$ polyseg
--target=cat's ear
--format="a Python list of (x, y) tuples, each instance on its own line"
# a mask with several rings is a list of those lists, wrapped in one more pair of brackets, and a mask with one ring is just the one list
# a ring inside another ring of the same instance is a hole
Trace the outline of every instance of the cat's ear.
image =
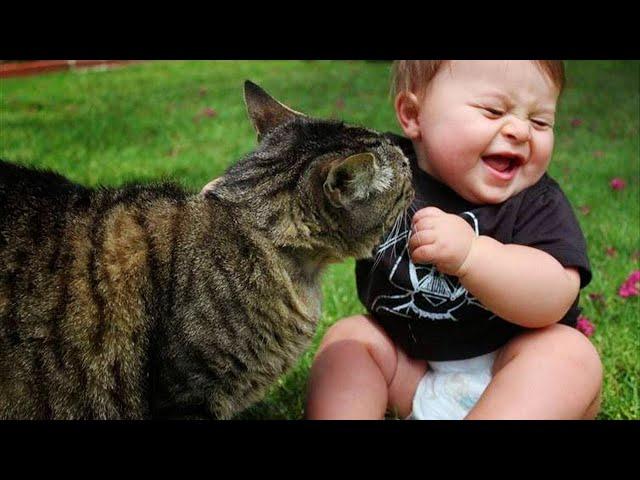
[(222, 179), (222, 177), (217, 177), (204, 186), (199, 195), (206, 196), (210, 193), (214, 191), (217, 184), (219, 184)]
[(247, 79), (244, 84), (244, 97), (249, 117), (257, 133), (259, 141), (271, 130), (289, 120), (299, 117), (306, 117), (302, 113), (295, 111), (279, 102), (273, 98), (260, 87)]
[(372, 153), (367, 152), (353, 155), (347, 158), (334, 162), (329, 170), (323, 186), (324, 192), (331, 204), (336, 207), (341, 208), (347, 207), (354, 201), (365, 199), (374, 191), (381, 191), (388, 187), (387, 183), (391, 177), (378, 165), (376, 158)]

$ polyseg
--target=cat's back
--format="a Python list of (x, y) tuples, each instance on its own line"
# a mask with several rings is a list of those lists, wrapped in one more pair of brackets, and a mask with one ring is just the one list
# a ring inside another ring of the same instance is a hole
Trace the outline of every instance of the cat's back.
[(64, 224), (70, 210), (86, 209), (90, 202), (91, 190), (74, 183), (57, 173), (18, 165), (0, 160), (0, 260), (3, 264), (0, 283), (6, 283), (6, 276), (20, 260), (40, 256), (42, 252), (47, 250), (47, 245), (58, 241), (63, 234)]
[(17, 218), (29, 214), (60, 211), (66, 207), (71, 199), (88, 199), (90, 190), (69, 180), (63, 176), (54, 172), (27, 167), (0, 160), (0, 224), (4, 227), (12, 227), (11, 223)]
[(161, 233), (178, 212), (178, 205), (184, 204), (188, 194), (176, 186), (131, 184), (116, 188), (89, 188), (73, 183), (61, 175), (0, 161), (0, 418), (140, 418), (146, 415), (146, 353), (151, 314), (157, 312), (153, 299), (163, 288), (162, 279), (168, 276), (161, 267), (161, 257), (171, 250)]
[(88, 189), (72, 182), (63, 176), (52, 171), (37, 169), (32, 167), (28, 167), (0, 160), (0, 196), (5, 200), (10, 200), (12, 196), (17, 196), (50, 199), (82, 192)]

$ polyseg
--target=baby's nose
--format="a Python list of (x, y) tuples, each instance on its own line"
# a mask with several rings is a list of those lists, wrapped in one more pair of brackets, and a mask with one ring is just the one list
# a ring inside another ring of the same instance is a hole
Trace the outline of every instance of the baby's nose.
[(524, 142), (529, 140), (531, 136), (531, 127), (529, 122), (521, 120), (517, 118), (512, 118), (503, 125), (502, 132), (506, 137), (519, 142)]

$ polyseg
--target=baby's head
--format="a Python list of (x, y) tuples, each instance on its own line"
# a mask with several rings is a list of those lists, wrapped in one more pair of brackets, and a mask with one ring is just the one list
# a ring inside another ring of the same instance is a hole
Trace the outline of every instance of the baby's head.
[(557, 101), (564, 84), (564, 69), (561, 61), (493, 60), (489, 61), (478, 60), (474, 61), (395, 61), (394, 66), (394, 91), (396, 115), (406, 136), (413, 141), (419, 167), (451, 188), (464, 198), (476, 204), (493, 204), (502, 202), (537, 182), (545, 172), (551, 158), (554, 140), (553, 128)]

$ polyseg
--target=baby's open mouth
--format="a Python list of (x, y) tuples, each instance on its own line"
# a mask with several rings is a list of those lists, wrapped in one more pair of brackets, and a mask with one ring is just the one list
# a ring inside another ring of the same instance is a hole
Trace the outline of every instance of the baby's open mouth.
[(480, 157), (482, 161), (502, 178), (509, 178), (522, 163), (523, 158), (517, 155), (505, 154), (493, 154)]
[(498, 155), (489, 155), (481, 158), (486, 163), (492, 168), (500, 172), (508, 171), (512, 169), (519, 164), (517, 158), (508, 156)]

